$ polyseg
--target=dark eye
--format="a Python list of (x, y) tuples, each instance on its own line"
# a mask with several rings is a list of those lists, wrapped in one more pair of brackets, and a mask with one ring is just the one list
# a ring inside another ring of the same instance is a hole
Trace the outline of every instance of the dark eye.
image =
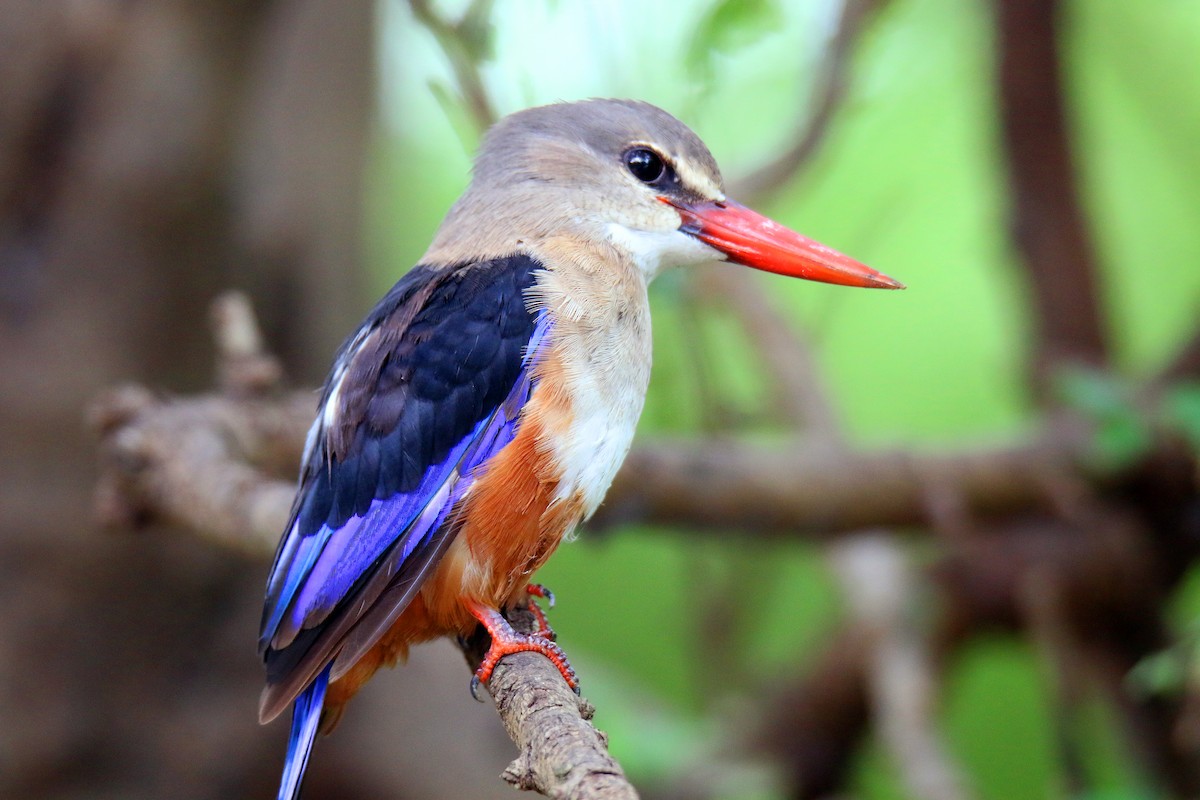
[(626, 165), (632, 174), (639, 180), (646, 183), (653, 183), (662, 177), (666, 169), (663, 159), (655, 152), (647, 148), (635, 148), (628, 151), (624, 157)]

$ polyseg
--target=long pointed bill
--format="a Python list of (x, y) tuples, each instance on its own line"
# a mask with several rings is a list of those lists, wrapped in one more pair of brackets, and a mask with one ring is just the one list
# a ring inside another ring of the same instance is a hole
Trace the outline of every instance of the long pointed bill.
[(725, 254), (731, 262), (783, 275), (848, 286), (871, 288), (904, 289), (903, 284), (832, 249), (799, 234), (741, 204), (732, 201), (685, 204), (661, 196), (660, 199), (677, 209), (683, 221), (680, 229)]

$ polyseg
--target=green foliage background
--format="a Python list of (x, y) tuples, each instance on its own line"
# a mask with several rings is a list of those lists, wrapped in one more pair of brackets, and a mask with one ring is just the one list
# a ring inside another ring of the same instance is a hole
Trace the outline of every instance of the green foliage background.
[[(1005, 180), (992, 87), (993, 45), (989, 6), (981, 0), (895, 0), (887, 5), (856, 48), (849, 92), (814, 162), (763, 211), (908, 283), (907, 293), (857, 292), (763, 276), (779, 306), (815, 338), (824, 373), (850, 434), (859, 444), (937, 447), (1027, 433), (1033, 407), (1022, 382), (1027, 290), (1007, 242)], [(540, 576), (560, 597), (552, 618), (599, 708), (598, 724), (612, 734), (612, 749), (638, 782), (662, 778), (736, 734), (751, 693), (802, 671), (839, 620), (841, 599), (818, 546), (729, 544), (684, 530), (626, 530), (565, 545)], [(1103, 289), (1120, 364), (1133, 376), (1161, 365), (1200, 317), (1200, 5), (1198, 0), (1077, 0), (1067, 3), (1063, 23), (1066, 82), (1083, 191), (1103, 269)], [(636, 96), (670, 109), (701, 133), (730, 178), (766, 162), (787, 143), (812, 95), (811, 79), (836, 16), (837, 2), (567, 2), (499, 0), (483, 75), (502, 113), (549, 101), (596, 96)], [(476, 136), (460, 103), (443, 53), (399, 2), (383, 5), (381, 89), (385, 108), (371, 171), (369, 240), (379, 292), (416, 261), (445, 211), (466, 183)], [(971, 644), (950, 670), (941, 721), (950, 747), (984, 798), (1042, 798), (1063, 794), (1051, 717), (1051, 681), (1028, 644), (999, 636)], [(747, 343), (726, 321), (707, 320), (695, 342), (680, 317), (680, 277), (668, 274), (655, 285), (656, 373), (639, 435), (698, 432), (700, 420), (691, 348), (709, 347), (731, 405), (754, 411), (764, 379)], [(1097, 703), (1080, 725), (1092, 798), (1156, 797), (1132, 763), (1105, 709)], [(873, 745), (863, 755), (852, 789), (863, 798), (904, 797), (886, 757)], [(736, 630), (707, 631), (699, 613), (717, 592), (731, 592)], [(775, 797), (769, 773), (738, 776), (729, 796)], [(1200, 616), (1200, 592), (1185, 591), (1179, 618)], [(733, 653), (705, 648), (713, 639), (737, 645)]]

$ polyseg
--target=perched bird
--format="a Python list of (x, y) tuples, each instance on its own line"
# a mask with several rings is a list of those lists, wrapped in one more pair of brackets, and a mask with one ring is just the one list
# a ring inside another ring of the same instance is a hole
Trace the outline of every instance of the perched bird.
[(279, 798), (296, 797), (316, 731), (333, 727), (348, 701), (378, 668), (405, 656), (410, 645), (443, 636), (469, 636), (481, 623), (491, 636), (491, 647), (473, 680), (472, 692), (506, 654), (530, 650), (547, 655), (574, 689), (576, 677), (547, 627), (532, 636), (514, 631), (502, 612), (549, 594), (530, 579), (566, 535), (597, 509), (630, 446), (651, 374), (651, 335), (647, 285), (663, 268), (723, 260), (795, 277), (859, 287), (902, 288), (901, 284), (726, 198), (719, 169), (701, 139), (671, 115), (644, 102), (592, 100), (529, 109), (504, 118), (485, 136), (469, 189), (453, 206), (421, 261), (392, 288), (338, 352), (307, 440), (297, 497), (271, 569), (259, 642), (268, 675), (259, 715), (265, 723), (293, 704), (293, 725)]

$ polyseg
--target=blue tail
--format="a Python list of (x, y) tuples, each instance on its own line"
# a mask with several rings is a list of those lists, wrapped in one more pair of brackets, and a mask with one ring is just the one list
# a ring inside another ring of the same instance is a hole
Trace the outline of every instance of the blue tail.
[(297, 800), (306, 767), (317, 730), (332, 666), (331, 663), (302, 694), (296, 698), (293, 705), (293, 717), (288, 746), (288, 750), (277, 800)]

